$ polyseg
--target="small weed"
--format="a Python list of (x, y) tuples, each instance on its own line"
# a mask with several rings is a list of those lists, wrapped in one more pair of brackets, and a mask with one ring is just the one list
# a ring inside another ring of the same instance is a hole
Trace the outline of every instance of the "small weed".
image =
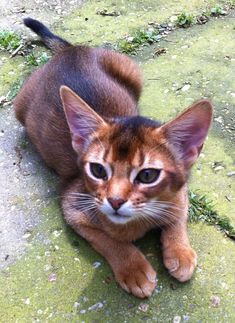
[(137, 49), (144, 45), (149, 44), (151, 44), (158, 41), (162, 38), (162, 36), (157, 29), (151, 28), (146, 29), (148, 30), (137, 30), (131, 35), (123, 39), (119, 40), (119, 41), (117, 46), (120, 51), (127, 54), (135, 53)]
[(21, 79), (14, 83), (7, 95), (7, 99), (8, 101), (12, 101), (18, 93), (23, 84), (24, 81)]
[(50, 58), (50, 56), (46, 55), (48, 54), (44, 52), (44, 53), (41, 54), (37, 59), (39, 65), (42, 65), (46, 63)]
[(0, 32), (0, 46), (1, 48), (11, 52), (19, 47), (23, 42), (20, 36), (14, 32), (12, 31), (6, 31), (6, 30)]
[(22, 141), (20, 144), (20, 148), (24, 150), (28, 147), (28, 142), (26, 141)]
[(38, 65), (35, 55), (32, 53), (28, 54), (26, 57), (26, 61), (28, 65), (34, 66), (38, 66)]
[(185, 28), (187, 28), (191, 26), (195, 21), (195, 17), (191, 14), (186, 13), (182, 12), (184, 13), (179, 14), (177, 17), (176, 23), (178, 27)]
[(211, 11), (211, 15), (216, 16), (225, 15), (228, 13), (220, 6), (218, 5), (216, 6), (212, 8), (211, 7), (210, 13)]
[(39, 66), (44, 64), (48, 61), (50, 57), (45, 52), (40, 55), (41, 56), (37, 56), (33, 53), (30, 53), (30, 54), (26, 56), (26, 59), (27, 65), (34, 66)]
[(211, 225), (215, 225), (216, 226), (231, 239), (235, 240), (235, 228), (231, 225), (230, 220), (226, 217), (220, 217), (217, 212), (213, 209), (213, 205), (211, 201), (209, 200), (203, 195), (196, 194), (190, 191), (189, 196), (190, 205), (189, 212), (189, 218), (191, 222), (195, 222), (202, 221), (207, 223)]

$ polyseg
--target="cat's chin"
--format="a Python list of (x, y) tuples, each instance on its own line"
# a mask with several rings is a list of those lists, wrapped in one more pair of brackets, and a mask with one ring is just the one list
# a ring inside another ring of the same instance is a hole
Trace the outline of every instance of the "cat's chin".
[(126, 224), (133, 220), (134, 219), (130, 216), (126, 216), (114, 215), (106, 215), (106, 216), (112, 223), (117, 224)]

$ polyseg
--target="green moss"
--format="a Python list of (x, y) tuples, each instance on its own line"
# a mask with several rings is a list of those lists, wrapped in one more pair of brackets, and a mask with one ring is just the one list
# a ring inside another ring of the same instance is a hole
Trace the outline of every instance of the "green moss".
[(49, 60), (50, 56), (45, 52), (38, 54), (34, 54), (34, 52), (29, 53), (26, 57), (26, 61), (28, 65), (35, 66), (40, 66), (44, 64)]
[(225, 235), (234, 240), (235, 240), (235, 229), (231, 224), (230, 220), (226, 217), (222, 217), (214, 210), (214, 206), (212, 202), (205, 195), (201, 195), (197, 193), (190, 192), (189, 197), (190, 206), (189, 209), (189, 217), (190, 221), (195, 222), (201, 221), (204, 222), (208, 223), (210, 225), (214, 225), (218, 227)]
[[(162, 264), (160, 248), (156, 240), (157, 233), (153, 232), (136, 244), (142, 249), (158, 273), (158, 286), (153, 296), (148, 300), (139, 300), (127, 294), (116, 284), (109, 266), (88, 244), (64, 224), (58, 204), (58, 199), (54, 193), (55, 182), (44, 168), (41, 172), (38, 165), (43, 163), (39, 160), (36, 168), (37, 172), (35, 186), (46, 187), (44, 198), (50, 188), (49, 205), (43, 210), (36, 205), (37, 192), (26, 201), (31, 206), (33, 217), (36, 211), (40, 213), (40, 224), (32, 230), (24, 256), (0, 273), (0, 296), (1, 318), (2, 322), (29, 322), (39, 320), (43, 322), (143, 322), (172, 322), (175, 316), (181, 316), (181, 321), (202, 322), (234, 322), (235, 276), (234, 278), (235, 256), (234, 243), (212, 227), (199, 223), (189, 225), (189, 235), (193, 246), (198, 253), (199, 265), (193, 279), (185, 284), (180, 284), (168, 275)], [(233, 26), (232, 19), (209, 21), (206, 26), (195, 26), (187, 30), (178, 30), (169, 36), (169, 42), (163, 42), (168, 51), (164, 57), (152, 58), (156, 45), (144, 48), (136, 57), (144, 72), (145, 86), (141, 104), (142, 114), (166, 121), (174, 116), (200, 97), (213, 97), (217, 117), (221, 115), (232, 117), (233, 98), (230, 91), (234, 90), (233, 61), (226, 57), (234, 57)], [(106, 41), (115, 42), (132, 30), (143, 28), (150, 21), (155, 20), (160, 23), (166, 21), (172, 14), (176, 14), (184, 10), (195, 15), (207, 6), (213, 7), (218, 1), (136, 1), (117, 2), (109, 1), (89, 2), (80, 10), (65, 18), (61, 25), (64, 31), (58, 30), (59, 34), (76, 42), (86, 42), (100, 45)], [(215, 121), (215, 126), (194, 169), (190, 186), (193, 191), (199, 189), (202, 195), (206, 194), (214, 203), (220, 217), (227, 215), (234, 226), (233, 196), (234, 192), (234, 180), (226, 175), (234, 166), (231, 136)], [(1, 67), (0, 74), (1, 91), (4, 95), (25, 71), (24, 59), (16, 57), (11, 60), (8, 55)], [(97, 10), (101, 10), (105, 7), (109, 12), (120, 11), (120, 17), (104, 17), (96, 14)], [(208, 209), (208, 203), (196, 200), (196, 211), (203, 209), (213, 215), (214, 209)], [(218, 307), (213, 307), (211, 300), (212, 295), (220, 296), (220, 303)], [(223, 162), (223, 169), (216, 172), (212, 166), (216, 161)], [(145, 303), (149, 306), (146, 313), (139, 309), (140, 303)], [(26, 178), (20, 195), (24, 196), (28, 182)], [(187, 91), (181, 91), (185, 84), (191, 85)], [(93, 263), (98, 261), (101, 265), (97, 268), (93, 268)], [(96, 309), (93, 305), (102, 303)], [(223, 5), (223, 1), (218, 2)]]
[(24, 80), (23, 82), (23, 79), (20, 79), (16, 81), (12, 86), (9, 92), (8, 91), (7, 99), (10, 100), (10, 101), (14, 99), (14, 98), (18, 93), (20, 89), (23, 84)]
[[(119, 39), (125, 38), (126, 34), (133, 30), (145, 29), (149, 22), (165, 23), (173, 15), (183, 11), (188, 12), (195, 16), (199, 14), (208, 7), (212, 7), (218, 4), (222, 6), (229, 1), (218, 1), (210, 0), (205, 2), (204, 0), (195, 0), (189, 1), (185, 0), (177, 1), (171, 1), (167, 2), (163, 0), (156, 2), (152, 0), (144, 1), (132, 1), (124, 0), (120, 2), (116, 1), (107, 0), (105, 1), (90, 1), (83, 5), (82, 9), (76, 10), (70, 15), (64, 18), (62, 22), (58, 22), (56, 30), (60, 35), (74, 43), (85, 43), (93, 46), (108, 43), (115, 43)], [(105, 9), (109, 12), (120, 12), (120, 16), (102, 16), (96, 13)]]
[(187, 28), (191, 26), (191, 25), (195, 23), (195, 17), (191, 14), (183, 12), (184, 13), (182, 13), (177, 16), (177, 20), (176, 22), (177, 26), (183, 28)]
[(127, 54), (131, 54), (136, 53), (136, 49), (137, 51), (141, 46), (149, 44), (152, 44), (159, 41), (162, 37), (157, 28), (147, 28), (149, 29), (137, 30), (129, 35), (129, 36), (122, 39), (117, 42), (117, 49), (122, 52)]
[(2, 30), (4, 31), (0, 31), (0, 47), (6, 50), (11, 52), (16, 49), (21, 45), (23, 44), (23, 41), (20, 36), (16, 33), (12, 31)]
[(24, 78), (26, 73), (25, 69), (24, 60), (23, 58), (18, 56), (11, 59), (10, 59), (8, 54), (6, 53), (7, 54), (0, 53), (0, 85), (1, 83), (0, 92), (0, 96), (5, 94), (5, 97), (15, 83), (16, 85), (16, 83), (20, 81), (18, 80)]
[[(44, 223), (34, 230), (33, 240), (29, 242), (26, 256), (0, 274), (0, 286), (6, 286), (0, 289), (0, 302), (3, 322), (28, 321), (35, 320), (55, 322), (90, 322), (94, 320), (101, 322), (118, 322), (123, 321), (123, 317), (130, 322), (141, 322), (142, 320), (163, 322), (172, 321), (176, 315), (185, 316), (190, 316), (191, 321), (197, 320), (223, 320), (225, 310), (228, 323), (234, 318), (234, 313), (231, 309), (234, 296), (235, 279), (233, 273), (235, 253), (232, 243), (224, 238), (212, 228), (201, 225), (191, 225), (189, 231), (194, 248), (198, 251), (199, 259), (199, 267), (194, 278), (188, 284), (180, 284), (168, 275), (162, 264), (160, 250), (156, 243), (157, 234), (153, 232), (139, 242), (138, 245), (158, 272), (158, 286), (152, 297), (148, 300), (139, 300), (132, 296), (127, 294), (116, 284), (111, 271), (105, 260), (101, 257), (83, 240), (76, 235), (63, 223), (61, 214), (57, 204), (53, 202), (43, 211)], [(220, 296), (221, 306), (214, 309), (211, 305), (211, 297), (215, 294)], [(143, 303), (148, 305), (147, 312), (142, 312), (138, 307)], [(93, 267), (94, 262), (101, 263), (97, 269)], [(223, 276), (224, 268), (226, 268), (226, 277)]]
[(212, 8), (211, 8), (210, 12), (212, 16), (215, 16), (226, 15), (227, 12), (226, 12), (222, 6), (218, 5), (216, 6)]

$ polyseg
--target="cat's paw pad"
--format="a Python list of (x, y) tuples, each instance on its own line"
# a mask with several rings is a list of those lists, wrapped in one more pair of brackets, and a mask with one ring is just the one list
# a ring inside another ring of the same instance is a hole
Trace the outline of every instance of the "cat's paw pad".
[(151, 297), (152, 293), (156, 286), (156, 273), (152, 267), (145, 258), (136, 259), (124, 264), (121, 269), (116, 272), (115, 275), (117, 280), (123, 289), (129, 293), (131, 293), (137, 297), (142, 298)]
[(174, 248), (168, 248), (163, 251), (163, 258), (165, 267), (166, 267), (171, 275), (175, 278), (181, 282), (184, 282), (189, 280), (192, 276), (195, 268), (197, 264), (197, 256), (195, 252), (191, 247), (187, 247), (181, 246), (182, 247)]

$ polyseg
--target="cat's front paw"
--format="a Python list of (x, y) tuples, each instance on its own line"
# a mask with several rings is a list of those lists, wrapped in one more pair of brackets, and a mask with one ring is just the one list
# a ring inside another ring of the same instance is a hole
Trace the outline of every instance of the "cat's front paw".
[(151, 297), (152, 293), (156, 286), (156, 273), (152, 267), (146, 259), (142, 256), (138, 256), (136, 257), (125, 261), (117, 270), (115, 270), (115, 275), (116, 279), (123, 289), (129, 293), (131, 293), (137, 297), (142, 298)]
[(163, 259), (165, 267), (166, 267), (171, 275), (175, 278), (181, 282), (184, 282), (189, 280), (192, 276), (195, 268), (197, 264), (197, 256), (194, 250), (189, 246), (178, 246), (180, 247), (175, 247), (173, 248), (169, 247), (164, 250), (163, 251)]

